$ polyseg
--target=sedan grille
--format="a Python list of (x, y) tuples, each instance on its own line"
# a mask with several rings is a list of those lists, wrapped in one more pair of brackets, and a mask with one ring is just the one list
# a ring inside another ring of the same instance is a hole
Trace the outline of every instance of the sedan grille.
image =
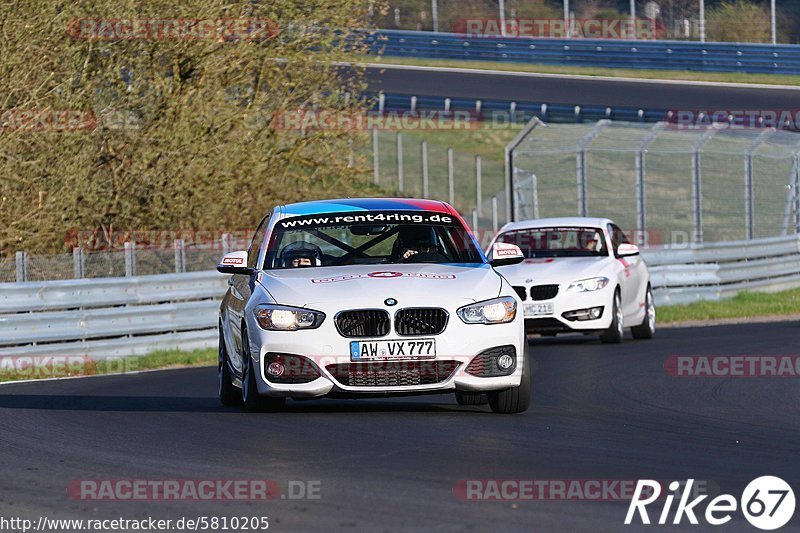
[(521, 300), (524, 301), (527, 299), (527, 292), (525, 287), (521, 286), (514, 286), (513, 288), (518, 295)]
[(327, 365), (327, 369), (338, 382), (345, 386), (362, 387), (394, 387), (427, 385), (440, 383), (448, 379), (459, 365), (456, 361), (438, 360), (440, 361), (397, 361), (362, 363), (348, 363)]
[(554, 298), (558, 294), (559, 290), (559, 285), (539, 285), (531, 287), (530, 292), (532, 300), (546, 300)]
[(409, 308), (398, 311), (395, 318), (395, 329), (398, 334), (406, 336), (419, 335), (436, 335), (444, 331), (448, 321), (448, 314), (444, 309), (436, 308)]
[(345, 337), (378, 337), (388, 335), (390, 328), (390, 319), (388, 313), (383, 310), (354, 310), (352, 311), (345, 311), (338, 313), (335, 319), (335, 324), (339, 334)]

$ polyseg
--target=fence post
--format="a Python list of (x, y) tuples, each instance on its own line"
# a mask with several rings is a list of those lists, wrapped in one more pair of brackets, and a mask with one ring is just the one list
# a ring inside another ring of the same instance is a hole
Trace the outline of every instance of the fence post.
[(578, 141), (578, 152), (576, 157), (577, 185), (578, 216), (586, 217), (588, 212), (586, 167), (585, 161), (587, 149), (593, 140), (607, 127), (612, 123), (607, 119), (602, 119), (595, 124), (593, 128)]
[(531, 174), (532, 195), (533, 219), (540, 219), (539, 207), (538, 186), (538, 179), (535, 173)]
[(760, 145), (764, 143), (776, 131), (773, 127), (763, 131), (747, 148), (745, 152), (745, 209), (746, 231), (746, 239), (750, 240), (754, 239), (755, 229), (755, 204), (754, 185), (753, 162), (753, 155)]
[(131, 277), (136, 275), (136, 265), (135, 246), (135, 242), (125, 242), (124, 245), (125, 271), (125, 277)]
[(497, 197), (496, 195), (492, 197), (492, 225), (493, 233), (496, 234), (498, 230), (498, 206)]
[(454, 153), (452, 148), (447, 148), (448, 174), (448, 193), (449, 203), (454, 206), (455, 200), (454, 172)]
[(694, 243), (699, 244), (704, 241), (704, 231), (702, 205), (702, 161), (701, 156), (703, 148), (724, 125), (709, 129), (694, 143), (692, 157), (692, 188), (694, 239)]
[(378, 185), (380, 180), (379, 169), (379, 146), (378, 129), (373, 126), (372, 133), (373, 157), (373, 176), (374, 184)]
[(478, 214), (482, 214), (482, 161), (481, 156), (477, 155), (475, 156), (476, 172), (476, 209)]
[(427, 141), (422, 141), (421, 146), (422, 175), (423, 183), (423, 198), (428, 199), (429, 197), (429, 178)]
[(76, 279), (81, 279), (85, 277), (85, 265), (83, 249), (80, 247), (73, 247), (73, 277)]
[(223, 233), (221, 236), (221, 243), (223, 251), (223, 255), (233, 252), (233, 238), (232, 234), (228, 233)]
[(175, 272), (178, 273), (186, 272), (185, 245), (184, 239), (175, 239), (173, 245), (174, 250), (175, 268)]
[(398, 187), (398, 191), (402, 193), (404, 190), (403, 153), (403, 145), (402, 132), (397, 132), (396, 137), (396, 157), (397, 165)]
[(431, 5), (432, 14), (433, 28), (434, 33), (439, 31), (438, 16), (438, 4), (437, 0), (431, 0), (432, 4)]
[(472, 214), (472, 227), (473, 233), (477, 236), (478, 232), (479, 220), (478, 212), (477, 209), (473, 209)]
[(27, 252), (22, 251), (18, 251), (15, 256), (16, 268), (16, 282), (23, 282), (28, 281), (28, 256)]
[(637, 245), (645, 247), (649, 245), (649, 240), (647, 231), (646, 192), (646, 173), (645, 156), (648, 146), (656, 139), (658, 135), (666, 126), (666, 122), (657, 122), (642, 139), (637, 147), (636, 160), (636, 189), (638, 233), (639, 237)]

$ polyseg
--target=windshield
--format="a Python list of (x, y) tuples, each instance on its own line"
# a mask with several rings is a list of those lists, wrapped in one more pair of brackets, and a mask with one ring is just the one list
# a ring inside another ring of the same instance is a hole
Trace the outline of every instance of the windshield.
[(550, 228), (539, 228), (511, 231), (501, 234), (498, 238), (498, 242), (515, 244), (519, 246), (526, 258), (557, 257), (603, 256), (608, 254), (605, 244), (602, 231), (596, 228), (574, 227), (554, 227)]
[(471, 235), (457, 217), (441, 213), (405, 211), (401, 212), (337, 213), (287, 218), (277, 222), (269, 242), (264, 265), (264, 269), (275, 269), (353, 265), (374, 265), (424, 263), (442, 264), (449, 263), (485, 263), (485, 258)]

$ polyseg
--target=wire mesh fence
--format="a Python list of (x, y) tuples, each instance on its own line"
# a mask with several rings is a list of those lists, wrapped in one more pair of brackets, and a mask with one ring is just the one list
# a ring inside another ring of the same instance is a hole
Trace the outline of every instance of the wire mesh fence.
[(247, 249), (249, 242), (248, 232), (240, 231), (234, 234), (225, 234), (217, 241), (187, 245), (181, 240), (176, 240), (172, 247), (154, 246), (137, 246), (136, 241), (126, 242), (123, 250), (117, 249), (90, 251), (75, 247), (72, 253), (37, 255), (19, 252), (14, 256), (0, 257), (0, 283), (7, 282), (42, 281), (74, 279), (134, 276), (213, 270), (223, 254), (233, 250)]
[(561, 216), (593, 216), (613, 218), (621, 226), (636, 231), (644, 244), (717, 242), (754, 239), (800, 232), (800, 164), (800, 134), (768, 128), (738, 129), (722, 125), (684, 129), (663, 122), (653, 125), (602, 120), (593, 124), (536, 125), (512, 152), (515, 219)]

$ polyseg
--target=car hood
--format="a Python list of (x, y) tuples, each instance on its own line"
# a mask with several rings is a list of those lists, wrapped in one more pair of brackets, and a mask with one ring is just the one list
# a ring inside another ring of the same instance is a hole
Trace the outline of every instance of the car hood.
[(600, 275), (611, 259), (605, 255), (601, 257), (568, 257), (527, 259), (520, 264), (498, 268), (499, 272), (513, 285), (550, 284), (559, 284)]
[(382, 306), (385, 299), (394, 298), (403, 306), (457, 306), (499, 296), (502, 280), (489, 265), (421, 264), (396, 265), (354, 265), (338, 267), (307, 268), (264, 271), (259, 274), (259, 281), (278, 304), (313, 307), (344, 306)]

